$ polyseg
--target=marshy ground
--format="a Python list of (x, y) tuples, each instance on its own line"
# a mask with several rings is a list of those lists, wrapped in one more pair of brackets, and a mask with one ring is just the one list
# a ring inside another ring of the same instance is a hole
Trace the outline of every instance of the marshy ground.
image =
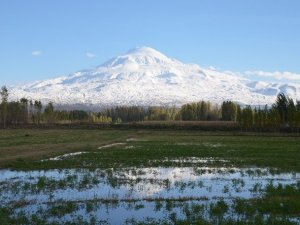
[(0, 167), (0, 224), (300, 224), (300, 138), (267, 134), (240, 134), (192, 131), (156, 130), (26, 130), (19, 129), (0, 131)]

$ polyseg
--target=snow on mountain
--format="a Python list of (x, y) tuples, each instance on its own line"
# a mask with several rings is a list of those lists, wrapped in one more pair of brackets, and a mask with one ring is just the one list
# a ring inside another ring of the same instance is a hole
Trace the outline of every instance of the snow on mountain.
[(19, 99), (23, 97), (31, 99), (38, 99), (46, 103), (51, 101), (57, 104), (69, 105), (78, 104), (100, 106), (123, 105), (139, 105), (143, 106), (158, 105), (180, 105), (191, 101), (208, 100), (217, 103), (227, 100), (232, 100), (243, 104), (260, 105), (269, 104), (273, 103), (278, 93), (283, 92), (296, 99), (300, 99), (300, 85), (296, 84), (275, 84), (264, 82), (252, 81), (228, 72), (220, 72), (214, 69), (201, 68), (200, 66), (193, 64), (185, 64), (174, 59), (169, 58), (163, 54), (149, 47), (142, 47), (131, 50), (127, 54), (113, 58), (100, 66), (90, 70), (76, 72), (69, 75), (22, 86), (14, 87), (11, 90), (11, 95), (13, 99)]

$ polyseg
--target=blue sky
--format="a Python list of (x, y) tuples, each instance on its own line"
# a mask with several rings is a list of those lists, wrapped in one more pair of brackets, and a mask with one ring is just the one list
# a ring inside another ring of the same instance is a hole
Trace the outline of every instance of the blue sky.
[(171, 57), (189, 63), (196, 63), (205, 67), (213, 66), (221, 70), (229, 70), (243, 73), (247, 71), (248, 76), (254, 79), (271, 80), (283, 82), (300, 82), (300, 0), (294, 0), (189, 0), (153, 0), (149, 1), (133, 0), (111, 0), (107, 1), (93, 0), (84, 1), (64, 0), (28, 0), (24, 1), (16, 0), (1, 0), (0, 19), (0, 84), (14, 84), (50, 78), (71, 73), (78, 70), (92, 68), (103, 63), (112, 57), (124, 53), (137, 46), (147, 46), (152, 47)]

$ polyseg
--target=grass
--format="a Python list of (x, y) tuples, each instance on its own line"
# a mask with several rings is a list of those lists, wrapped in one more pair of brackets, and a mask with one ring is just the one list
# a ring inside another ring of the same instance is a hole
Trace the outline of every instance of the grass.
[(98, 130), (55, 130), (23, 129), (15, 129), (11, 130), (0, 130), (0, 167), (4, 168), (9, 167), (14, 167), (14, 165), (19, 165), (23, 163), (27, 163), (32, 161), (51, 157), (65, 153), (77, 151), (82, 151), (82, 149), (96, 148), (101, 145), (117, 141), (120, 139), (125, 139), (131, 132), (126, 132), (114, 130), (113, 131), (109, 130), (104, 131)]
[[(300, 164), (298, 160), (300, 157), (300, 137), (282, 137), (243, 135), (245, 136), (229, 135), (231, 133), (214, 133), (195, 131), (177, 131), (159, 130), (155, 131), (143, 130), (27, 130), (17, 129), (15, 130), (0, 130), (0, 167), (4, 168), (25, 169), (82, 168), (106, 168), (130, 166), (144, 167), (145, 166), (186, 166), (190, 165), (189, 161), (185, 162), (162, 161), (162, 159), (176, 159), (180, 157), (184, 157), (217, 158), (229, 160), (229, 162), (215, 161), (211, 161), (209, 165), (220, 166), (226, 166), (231, 165), (239, 167), (254, 166), (275, 168), (286, 171), (300, 171)], [(75, 152), (78, 151), (87, 151), (88, 153), (58, 161), (52, 161), (40, 162), (40, 160), (70, 152)], [(120, 145), (98, 150), (97, 147), (116, 142), (124, 142), (126, 146)], [(125, 141), (129, 138), (135, 138), (130, 142)]]

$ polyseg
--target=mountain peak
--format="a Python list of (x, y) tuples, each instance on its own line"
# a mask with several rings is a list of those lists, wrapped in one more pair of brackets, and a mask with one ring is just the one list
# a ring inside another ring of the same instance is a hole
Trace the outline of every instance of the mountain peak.
[(128, 51), (125, 55), (118, 56), (110, 60), (101, 66), (106, 66), (113, 67), (122, 65), (127, 64), (149, 65), (158, 64), (166, 64), (174, 62), (175, 61), (169, 58), (165, 55), (158, 51), (154, 49), (149, 47), (144, 46), (142, 47), (137, 47)]
[(159, 56), (166, 57), (166, 56), (157, 50), (153, 48), (145, 46), (140, 46), (142, 47), (137, 47), (132, 49), (127, 52), (127, 54), (131, 54), (148, 55), (154, 55)]
[(78, 104), (101, 106), (124, 105), (138, 105), (142, 106), (165, 105), (181, 105), (189, 102), (198, 101), (202, 99), (217, 103), (220, 103), (225, 100), (232, 100), (249, 105), (263, 105), (273, 103), (278, 93), (282, 92), (299, 99), (300, 85), (289, 85), (275, 84), (264, 82), (253, 82), (235, 75), (221, 72), (217, 70), (205, 69), (195, 65), (182, 63), (174, 59), (169, 58), (155, 49), (147, 47), (137, 47), (122, 55), (116, 57), (99, 67), (90, 70), (77, 72), (70, 75), (13, 88), (11, 91), (15, 100), (25, 97), (29, 99), (39, 99), (45, 103), (51, 101), (60, 104)]

